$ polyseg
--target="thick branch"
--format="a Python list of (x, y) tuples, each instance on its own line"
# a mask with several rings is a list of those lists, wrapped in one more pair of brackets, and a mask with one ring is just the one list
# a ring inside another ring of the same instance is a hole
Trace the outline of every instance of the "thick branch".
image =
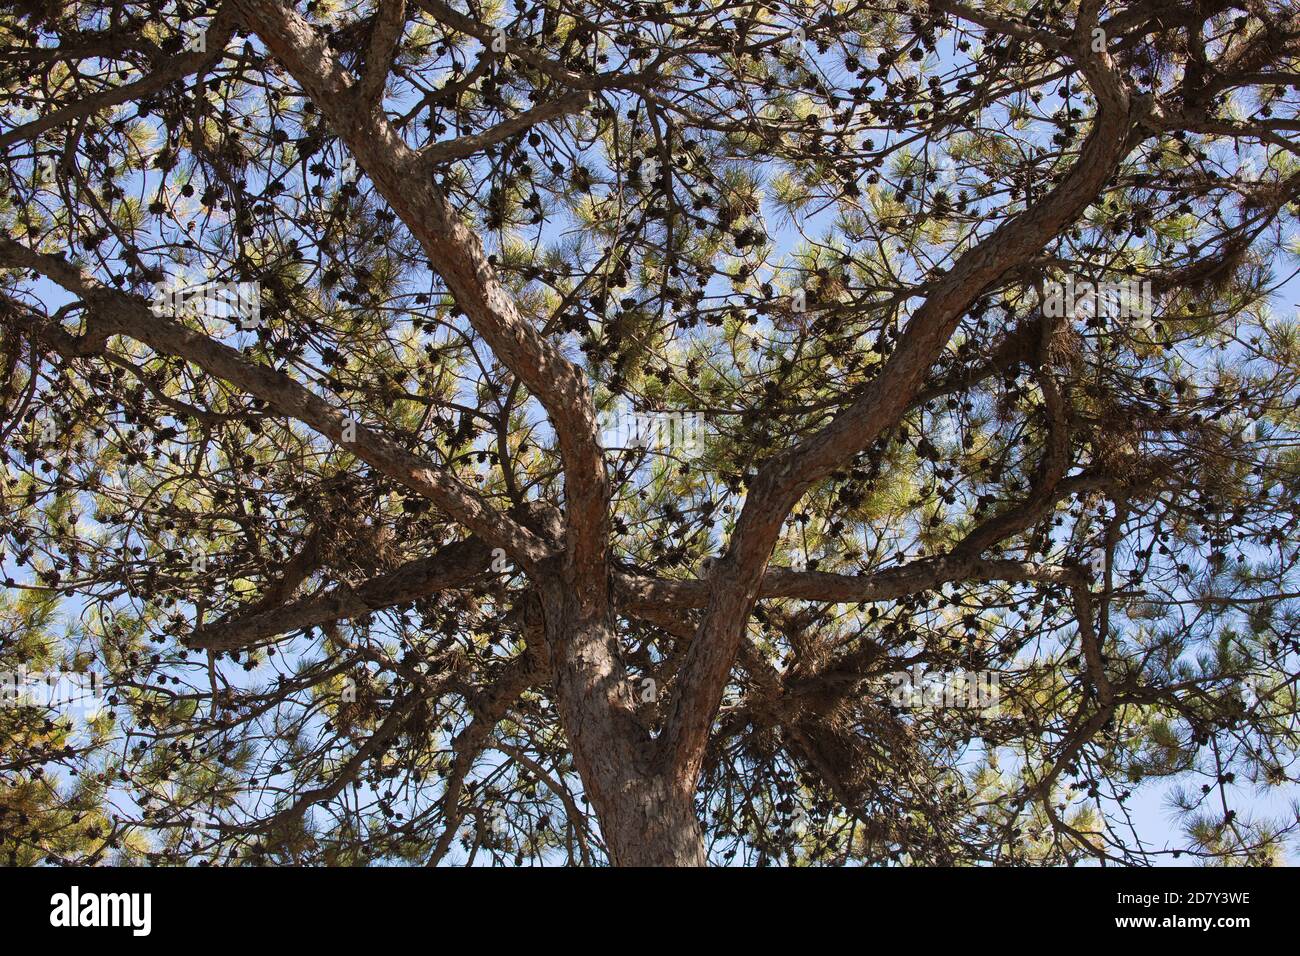
[(359, 86), (358, 95), (363, 105), (370, 109), (381, 103), (387, 81), (406, 22), (406, 0), (383, 0), (375, 17), (365, 64), (365, 73)]
[(1035, 255), (1094, 200), (1123, 157), (1134, 116), (1128, 96), (1106, 54), (1091, 54), (1087, 41), (1095, 7), (1081, 15), (1075, 39), (1077, 53), (1098, 102), (1097, 115), (1077, 161), (1057, 187), (1040, 202), (1006, 222), (958, 260), (908, 322), (897, 348), (863, 395), (820, 432), (767, 462), (752, 485), (727, 554), (712, 574), (712, 594), (698, 636), (689, 649), (682, 670), (680, 691), (673, 701), (661, 742), (661, 759), (692, 781), (698, 773), (709, 731), (769, 557), (786, 515), (807, 489), (878, 438), (903, 415), (965, 311), (988, 286)]
[[(35, 269), (82, 298), (92, 312), (92, 344), (114, 334), (123, 334), (163, 354), (182, 358), (266, 402), (279, 413), (303, 422), (340, 445), (349, 425), (355, 430), (354, 440), (344, 446), (381, 472), (435, 502), (490, 545), (503, 547), (524, 565), (533, 565), (551, 555), (549, 549), (527, 529), (488, 506), (467, 486), (445, 470), (414, 455), (385, 436), (356, 422), (284, 373), (251, 362), (234, 349), (171, 320), (154, 314), (143, 299), (108, 288), (61, 257), (37, 253), (0, 235), (0, 265)], [(85, 354), (86, 345), (66, 338), (61, 343), (74, 346), (74, 354)], [(44, 326), (36, 324), (31, 330), (40, 333)]]
[(353, 94), (356, 84), (311, 25), (283, 3), (233, 0), (245, 23), (254, 28), (270, 51), (291, 73), (341, 137), (386, 200), (419, 241), (471, 323), (502, 362), (540, 400), (554, 426), (564, 464), (568, 526), (567, 543), (582, 603), (604, 607), (609, 524), (607, 475), (598, 436), (594, 407), (583, 371), (567, 359), (522, 316), (485, 255), (480, 240), (429, 175), (421, 175), (420, 155), (406, 144), (380, 110), (363, 108)]
[[(866, 603), (892, 600), (958, 581), (997, 581), (1066, 584), (1076, 581), (1077, 573), (1069, 568), (1008, 560), (981, 560), (946, 556), (921, 560), (868, 575), (849, 575), (821, 572), (799, 572), (769, 567), (764, 575), (758, 597), (762, 599), (784, 598), (826, 603)], [(665, 608), (697, 608), (709, 606), (709, 581), (697, 579), (678, 581), (620, 573), (615, 579), (620, 608), (637, 615)]]
[(466, 587), (480, 580), (488, 570), (492, 551), (480, 541), (468, 540), (447, 546), (433, 556), (408, 562), (393, 572), (376, 577), (355, 588), (340, 586), (326, 594), (296, 601), (246, 617), (219, 621), (195, 631), (184, 641), (188, 646), (218, 651), (246, 647), (266, 638), (358, 616), (420, 599), (442, 590)]

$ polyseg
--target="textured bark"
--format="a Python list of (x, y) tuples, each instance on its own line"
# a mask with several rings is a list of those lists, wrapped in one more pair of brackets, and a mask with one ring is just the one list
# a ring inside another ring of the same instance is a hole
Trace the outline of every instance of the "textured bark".
[(703, 867), (706, 863), (702, 834), (693, 803), (692, 793), (661, 775), (637, 778), (632, 787), (620, 793), (612, 803), (607, 803), (602, 814), (602, 826), (613, 865), (659, 867), (680, 866)]
[(650, 866), (705, 865), (701, 830), (693, 806), (693, 782), (658, 775), (651, 766), (652, 740), (636, 714), (636, 698), (620, 657), (609, 650), (618, 646), (612, 613), (592, 613), (584, 607), (577, 590), (561, 583), (544, 589), (542, 600), (547, 640), (555, 667), (555, 688), (561, 715), (585, 790), (598, 816), (613, 865)]

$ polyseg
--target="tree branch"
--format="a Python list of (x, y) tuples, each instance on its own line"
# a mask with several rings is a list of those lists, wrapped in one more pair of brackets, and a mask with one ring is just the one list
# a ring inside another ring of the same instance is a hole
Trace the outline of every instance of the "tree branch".
[(6, 149), (20, 142), (35, 138), (50, 129), (73, 122), (114, 106), (154, 94), (168, 85), (193, 73), (200, 73), (220, 61), (234, 31), (234, 18), (229, 8), (223, 4), (210, 23), (206, 40), (212, 47), (205, 52), (184, 53), (170, 60), (165, 65), (134, 82), (86, 96), (63, 108), (52, 111), (29, 123), (0, 135), (0, 149)]
[(326, 594), (287, 603), (252, 615), (221, 620), (193, 632), (184, 641), (188, 646), (218, 651), (247, 647), (265, 638), (358, 616), (423, 598), (439, 591), (470, 586), (483, 578), (491, 560), (491, 550), (481, 541), (471, 539), (450, 544), (433, 556), (408, 562), (392, 572), (372, 578), (356, 588), (340, 586)]
[(285, 66), (332, 125), (395, 212), (410, 229), (474, 327), (508, 369), (537, 397), (551, 418), (564, 463), (568, 554), (581, 603), (595, 607), (605, 606), (609, 527), (607, 474), (598, 436), (596, 416), (584, 373), (522, 317), (512, 297), (501, 284), (475, 232), (469, 228), (431, 177), (420, 175), (421, 157), (404, 142), (382, 112), (361, 107), (352, 93), (356, 85), (313, 27), (292, 9), (277, 1), (232, 0), (245, 23), (255, 30), (275, 58)]
[(709, 606), (683, 664), (679, 694), (673, 700), (660, 743), (659, 760), (676, 774), (692, 780), (697, 776), (712, 721), (763, 577), (763, 572), (786, 515), (806, 490), (891, 428), (903, 414), (965, 311), (989, 285), (1039, 252), (1063, 227), (1077, 218), (1095, 198), (1122, 160), (1135, 116), (1129, 98), (1106, 53), (1092, 54), (1083, 14), (1076, 29), (1076, 52), (1099, 105), (1094, 123), (1074, 165), (1051, 193), (995, 230), (956, 262), (909, 321), (894, 352), (861, 397), (818, 433), (767, 462), (752, 484), (727, 552), (712, 572)]
[[(381, 472), (435, 502), (490, 545), (503, 547), (522, 564), (533, 566), (552, 555), (550, 549), (531, 532), (507, 516), (485, 506), (475, 492), (444, 469), (414, 455), (385, 436), (354, 421), (284, 373), (251, 362), (234, 349), (167, 318), (155, 315), (142, 298), (110, 289), (61, 257), (37, 253), (6, 237), (0, 235), (0, 265), (34, 269), (81, 297), (92, 313), (93, 342), (103, 341), (108, 335), (123, 334), (163, 354), (182, 358), (260, 398), (281, 414), (297, 419), (349, 450)], [(355, 429), (354, 441), (344, 444), (345, 429)], [(66, 336), (52, 343), (67, 345), (75, 341)], [(77, 344), (73, 354), (85, 354), (85, 343)], [(33, 324), (32, 331), (40, 333), (44, 324)]]

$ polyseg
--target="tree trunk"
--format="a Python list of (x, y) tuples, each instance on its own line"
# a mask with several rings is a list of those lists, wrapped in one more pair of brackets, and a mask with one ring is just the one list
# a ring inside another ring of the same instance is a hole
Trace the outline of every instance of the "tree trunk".
[(704, 866), (706, 862), (702, 834), (696, 814), (691, 790), (683, 791), (660, 776), (645, 775), (604, 808), (596, 807), (612, 862), (615, 866)]
[(614, 616), (608, 607), (588, 611), (579, 605), (580, 590), (571, 586), (549, 586), (543, 590), (542, 601), (559, 711), (583, 786), (599, 821), (613, 866), (704, 866), (705, 860), (702, 832), (694, 810), (694, 780), (673, 780), (662, 775), (653, 768), (653, 740), (636, 715), (636, 697), (620, 658)]

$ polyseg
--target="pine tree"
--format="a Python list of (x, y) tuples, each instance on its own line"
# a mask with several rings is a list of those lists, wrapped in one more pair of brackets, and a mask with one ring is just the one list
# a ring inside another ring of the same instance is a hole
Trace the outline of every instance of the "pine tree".
[[(1274, 809), (1296, 786), (1298, 329), (1288, 314), (1300, 197), (1300, 19), (1286, 2), (645, 2), (147, 2), (11, 5), (0, 13), (0, 417), (5, 457), (0, 514), (0, 670), (97, 675), (105, 708), (88, 719), (13, 699), (0, 709), (0, 858), (9, 863), (609, 863), (613, 865), (1154, 862), (1188, 854), (1208, 863), (1279, 863), (1300, 819)], [(1145, 794), (1171, 794), (1183, 824), (1173, 837), (1136, 826), (1128, 808)]]

